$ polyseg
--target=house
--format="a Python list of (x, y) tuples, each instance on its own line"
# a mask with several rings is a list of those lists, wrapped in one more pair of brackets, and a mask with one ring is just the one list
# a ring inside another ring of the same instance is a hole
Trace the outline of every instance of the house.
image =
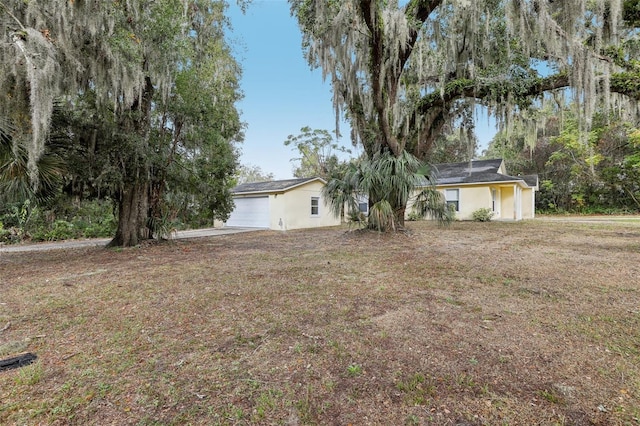
[(538, 175), (520, 176), (508, 176), (503, 159), (492, 159), (490, 160), (473, 160), (468, 162), (440, 164), (434, 166), (433, 174), (436, 189), (444, 194), (447, 203), (454, 206), (456, 213), (456, 218), (460, 220), (473, 220), (473, 212), (483, 208), (491, 209), (494, 220), (513, 220), (532, 219), (535, 215), (535, 193), (538, 189)]
[(321, 192), (327, 182), (320, 178), (304, 178), (263, 182), (246, 183), (237, 186), (232, 190), (235, 207), (225, 225), (229, 227), (251, 227), (278, 230), (286, 230), (340, 225), (340, 219), (333, 216)]

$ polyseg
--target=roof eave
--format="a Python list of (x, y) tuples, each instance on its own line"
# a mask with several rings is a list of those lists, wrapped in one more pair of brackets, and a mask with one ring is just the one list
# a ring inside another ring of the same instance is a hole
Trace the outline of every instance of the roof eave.
[(275, 190), (246, 191), (242, 192), (232, 192), (232, 195), (252, 195), (273, 194), (282, 194), (286, 192), (301, 186), (317, 181), (319, 181), (324, 184), (328, 183), (325, 180), (319, 177), (315, 177), (317, 178), (312, 178), (287, 187)]
[[(507, 181), (496, 181), (474, 182), (469, 182), (451, 183), (443, 184), (437, 183), (432, 186), (439, 187), (448, 187), (471, 186), (478, 186), (495, 185), (514, 184), (518, 184), (524, 188), (538, 188), (534, 187), (528, 185), (524, 180), (509, 180)], [(426, 185), (423, 187), (430, 186), (431, 185)]]
[(236, 196), (237, 195), (258, 195), (267, 194), (265, 195), (272, 194), (281, 194), (287, 191), (288, 189), (289, 188), (282, 190), (268, 190), (256, 191), (236, 192), (232, 192), (232, 195)]

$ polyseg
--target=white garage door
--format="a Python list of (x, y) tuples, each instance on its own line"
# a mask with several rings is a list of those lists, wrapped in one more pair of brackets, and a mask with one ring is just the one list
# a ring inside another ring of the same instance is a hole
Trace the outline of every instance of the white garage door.
[(269, 205), (269, 199), (266, 195), (265, 197), (256, 197), (234, 198), (235, 207), (226, 223), (226, 226), (243, 227), (269, 228), (270, 224)]

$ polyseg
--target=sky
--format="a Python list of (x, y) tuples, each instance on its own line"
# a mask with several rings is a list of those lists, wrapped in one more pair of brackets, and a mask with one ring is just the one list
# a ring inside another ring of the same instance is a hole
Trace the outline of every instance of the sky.
[[(290, 16), (289, 3), (285, 0), (254, 0), (244, 15), (234, 2), (230, 2), (229, 14), (233, 31), (228, 38), (237, 60), (241, 63), (243, 70), (241, 86), (245, 98), (238, 104), (242, 120), (246, 125), (244, 141), (241, 145), (240, 164), (250, 166), (258, 166), (266, 173), (273, 173), (275, 179), (292, 179), (294, 164), (290, 161), (298, 156), (295, 148), (284, 146), (284, 142), (289, 135), (298, 135), (302, 127), (308, 126), (314, 129), (335, 130), (336, 118), (332, 103), (331, 85), (323, 80), (321, 70), (312, 70), (304, 58), (301, 46), (301, 34), (295, 18)], [(495, 132), (485, 118), (479, 117), (476, 129), (481, 145), (485, 145)], [(349, 137), (350, 129), (347, 123), (341, 122), (340, 129), (343, 137), (337, 142), (353, 150)], [(354, 155), (360, 154), (356, 148)]]

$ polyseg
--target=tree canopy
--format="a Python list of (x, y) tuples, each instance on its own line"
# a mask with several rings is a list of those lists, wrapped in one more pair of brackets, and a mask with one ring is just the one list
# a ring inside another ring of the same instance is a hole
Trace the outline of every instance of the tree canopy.
[(301, 156), (292, 160), (298, 164), (294, 169), (294, 176), (299, 178), (312, 177), (320, 177), (324, 179), (329, 179), (339, 173), (344, 167), (345, 163), (340, 161), (336, 152), (351, 153), (348, 149), (335, 142), (333, 137), (329, 131), (322, 129), (314, 129), (307, 126), (300, 128), (300, 135), (289, 135), (284, 142), (285, 147), (293, 145)]
[(247, 165), (242, 165), (238, 168), (237, 173), (236, 180), (238, 184), (257, 182), (272, 181), (275, 179), (274, 174), (270, 172), (268, 173), (263, 171), (261, 167), (254, 165), (249, 164)]

